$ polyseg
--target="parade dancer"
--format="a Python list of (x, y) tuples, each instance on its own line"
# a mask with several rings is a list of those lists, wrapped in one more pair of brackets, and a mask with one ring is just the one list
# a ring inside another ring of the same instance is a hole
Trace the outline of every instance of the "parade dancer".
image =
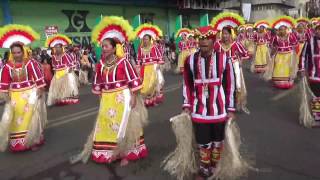
[(271, 51), (272, 61), (268, 66), (266, 72), (264, 76), (266, 80), (272, 79), (273, 83), (276, 88), (285, 89), (289, 89), (293, 87), (298, 67), (296, 58), (295, 48), (297, 44), (297, 40), (293, 33), (290, 32), (295, 25), (295, 20), (288, 16), (283, 16), (285, 17), (280, 17), (275, 20), (271, 28), (277, 29), (278, 33), (272, 39), (270, 44), (272, 49)]
[(247, 24), (245, 25), (246, 33), (246, 38), (244, 46), (247, 49), (249, 57), (252, 58), (254, 54), (255, 48), (255, 40), (254, 35), (255, 37), (254, 26), (251, 24)]
[(71, 57), (66, 53), (65, 54), (64, 48), (72, 42), (68, 37), (64, 35), (59, 34), (54, 36), (47, 39), (44, 46), (52, 48), (53, 54), (52, 59), (52, 63), (54, 74), (49, 90), (47, 102), (48, 105), (62, 105), (75, 104), (79, 103), (79, 91), (78, 87), (79, 85), (78, 78), (74, 72), (75, 65)]
[(44, 76), (40, 64), (34, 60), (27, 51), (26, 45), (40, 38), (40, 35), (33, 31), (30, 27), (21, 25), (7, 25), (2, 28), (0, 32), (0, 48), (10, 48), (9, 58), (7, 63), (1, 68), (0, 75), (0, 88), (1, 96), (5, 98), (6, 102), (1, 122), (0, 123), (0, 151), (5, 151), (9, 143), (9, 149), (13, 152), (18, 152), (30, 150), (37, 150), (44, 142), (43, 132), (47, 121), (47, 116), (44, 93), (45, 83)]
[(142, 84), (138, 74), (125, 55), (123, 47), (124, 43), (132, 39), (133, 30), (128, 21), (121, 17), (109, 16), (103, 18), (97, 26), (93, 28), (92, 37), (93, 42), (100, 44), (103, 50), (102, 58), (96, 66), (96, 72), (92, 89), (93, 93), (100, 96), (100, 107), (95, 126), (82, 153), (72, 159), (72, 163), (81, 160), (86, 162), (89, 156), (97, 163), (109, 164), (117, 160), (121, 160), (121, 165), (126, 165), (130, 161), (138, 160), (147, 156), (148, 152), (144, 140), (142, 127), (147, 117), (147, 112), (142, 99), (139, 94)]
[(253, 62), (251, 67), (251, 71), (257, 73), (264, 73), (266, 69), (267, 65), (270, 61), (269, 43), (270, 43), (271, 38), (267, 32), (266, 29), (270, 27), (270, 24), (266, 21), (262, 20), (255, 23), (254, 27), (258, 30), (257, 31), (254, 36), (254, 38), (255, 46), (256, 46), (253, 58)]
[(299, 64), (299, 70), (302, 71), (305, 76), (302, 80), (302, 94), (301, 92), (302, 100), (300, 110), (300, 121), (303, 126), (311, 128), (312, 127), (320, 127), (320, 74), (318, 73), (320, 70), (319, 64), (320, 60), (320, 25), (316, 25), (314, 35), (310, 38), (304, 46), (301, 56), (301, 60)]
[(91, 64), (88, 57), (88, 50), (84, 50), (83, 54), (81, 58), (80, 63), (81, 67), (80, 65), (79, 77), (79, 81), (81, 84), (88, 85), (89, 83), (88, 76), (91, 65)]
[(141, 43), (138, 50), (137, 59), (137, 67), (140, 71), (140, 76), (142, 79), (143, 83), (142, 87), (141, 92), (145, 99), (145, 103), (147, 107), (154, 106), (164, 101), (164, 95), (162, 89), (164, 85), (164, 78), (162, 73), (160, 69), (160, 65), (164, 64), (164, 62), (160, 51), (157, 46), (154, 42), (157, 39), (162, 36), (162, 32), (159, 27), (149, 24), (141, 24), (135, 31), (135, 37), (141, 39)]
[(237, 35), (238, 33), (237, 37), (237, 41), (243, 45), (244, 46), (245, 46), (246, 36), (246, 34), (245, 25), (240, 25), (238, 28), (238, 30)]
[(236, 14), (232, 13), (220, 13), (218, 16), (214, 17), (211, 23), (215, 30), (220, 31), (219, 36), (220, 34), (220, 40), (217, 40), (214, 45), (214, 49), (218, 56), (218, 57), (232, 59), (233, 64), (236, 77), (236, 94), (237, 104), (236, 106), (238, 111), (243, 111), (248, 114), (250, 113), (247, 107), (247, 91), (244, 77), (242, 68), (243, 60), (249, 59), (248, 51), (236, 40), (236, 36), (234, 30), (238, 26), (244, 23), (244, 19), (240, 16)]
[(302, 50), (306, 42), (311, 38), (311, 34), (310, 33), (307, 29), (307, 26), (309, 23), (308, 19), (304, 18), (299, 18), (298, 20), (297, 18), (297, 23), (296, 28), (294, 32), (294, 36), (295, 35), (298, 42), (298, 46), (297, 44), (295, 51), (296, 49), (296, 57), (299, 58), (297, 61), (298, 64), (300, 59), (301, 61), (301, 56)]
[(186, 113), (191, 115), (195, 134), (195, 138), (198, 145), (199, 153), (199, 170), (196, 179), (204, 179), (212, 176), (219, 161), (223, 145), (225, 125), (228, 118), (234, 118), (234, 113), (236, 109), (235, 94), (236, 88), (235, 75), (231, 58), (226, 58), (225, 55), (214, 53), (215, 30), (212, 27), (208, 26), (197, 29), (195, 34), (198, 34), (200, 50), (193, 54), (188, 58), (186, 59), (183, 76), (183, 95), (184, 99), (183, 108)]
[(194, 35), (192, 31), (188, 36), (189, 42), (189, 44), (190, 54), (195, 53), (198, 49), (198, 45), (197, 41), (194, 37)]
[(190, 43), (188, 39), (188, 36), (191, 32), (191, 30), (187, 28), (182, 28), (176, 33), (175, 37), (180, 39), (181, 38), (181, 40), (179, 40), (178, 46), (179, 50), (178, 61), (178, 65), (176, 71), (176, 73), (181, 73), (183, 72), (184, 64), (185, 59), (190, 55)]

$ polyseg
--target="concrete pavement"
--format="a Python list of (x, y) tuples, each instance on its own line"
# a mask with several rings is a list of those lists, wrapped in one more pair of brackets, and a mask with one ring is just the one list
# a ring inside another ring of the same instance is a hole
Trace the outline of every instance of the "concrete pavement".
[[(49, 127), (45, 133), (46, 143), (39, 151), (14, 154), (6, 152), (0, 154), (0, 179), (7, 180), (90, 180), (98, 179), (125, 180), (173, 179), (159, 167), (164, 157), (175, 148), (175, 139), (170, 127), (169, 118), (181, 112), (181, 90), (178, 86), (182, 79), (178, 76), (167, 75), (166, 99), (164, 104), (150, 109), (150, 124), (145, 130), (146, 144), (150, 151), (149, 158), (130, 164), (126, 167), (120, 167), (118, 163), (110, 165), (99, 165), (94, 163), (69, 165), (68, 158), (80, 150), (93, 126), (98, 105), (98, 98), (91, 94), (89, 88), (81, 88), (81, 104), (71, 106), (49, 108)], [(247, 84), (249, 93), (248, 106), (251, 112), (249, 116), (241, 113), (237, 118), (245, 145), (243, 149), (256, 162), (256, 166), (262, 172), (251, 172), (248, 176), (241, 179), (256, 180), (315, 180), (320, 179), (320, 160), (319, 156), (320, 150), (319, 140), (320, 136), (320, 129), (308, 129), (301, 127), (298, 123), (298, 112), (299, 102), (297, 89), (288, 94), (284, 91), (273, 89), (269, 83), (264, 82), (256, 75), (246, 73)]]

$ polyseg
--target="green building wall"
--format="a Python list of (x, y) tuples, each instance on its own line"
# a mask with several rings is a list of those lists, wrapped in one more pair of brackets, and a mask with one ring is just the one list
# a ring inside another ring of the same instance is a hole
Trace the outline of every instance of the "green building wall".
[[(176, 18), (179, 13), (177, 9), (171, 8), (143, 7), (100, 4), (89, 4), (67, 3), (45, 2), (35, 1), (25, 2), (12, 0), (10, 3), (10, 8), (13, 19), (13, 23), (28, 25), (41, 34), (41, 40), (33, 43), (33, 47), (43, 46), (46, 38), (45, 35), (45, 26), (53, 25), (57, 25), (59, 29), (59, 33), (62, 33), (74, 38), (74, 42), (77, 44), (88, 44), (92, 40), (90, 39), (91, 33), (89, 32), (79, 32), (79, 27), (77, 32), (64, 32), (69, 25), (69, 19), (61, 10), (84, 10), (89, 12), (86, 18), (86, 22), (89, 28), (92, 29), (96, 23), (96, 21), (101, 15), (106, 16), (111, 15), (122, 16), (131, 23), (133, 19), (133, 17), (141, 13), (154, 13), (154, 24), (158, 25), (163, 31), (165, 35), (172, 36), (176, 30), (175, 27), (175, 22)], [(190, 23), (192, 27), (196, 27), (199, 25), (200, 13), (198, 12), (190, 13)], [(0, 21), (3, 21), (2, 15), (0, 12)]]

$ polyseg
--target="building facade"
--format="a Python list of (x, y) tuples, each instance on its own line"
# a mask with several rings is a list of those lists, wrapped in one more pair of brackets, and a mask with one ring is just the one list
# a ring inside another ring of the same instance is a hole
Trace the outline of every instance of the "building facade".
[[(2, 8), (6, 10), (6, 14), (1, 12), (0, 19), (0, 24), (6, 24), (9, 15), (11, 19), (11, 23), (13, 23), (29, 25), (41, 34), (41, 40), (32, 46), (39, 46), (43, 45), (46, 38), (45, 31), (46, 27), (50, 26), (54, 26), (58, 28), (58, 32), (65, 34), (72, 38), (73, 42), (77, 44), (87, 45), (91, 43), (91, 31), (92, 29), (102, 16), (107, 16), (111, 15), (122, 16), (131, 22), (139, 14), (142, 22), (150, 22), (159, 26), (167, 37), (173, 36), (176, 30), (176, 20), (178, 15), (182, 15), (183, 22), (183, 26), (192, 28), (199, 26), (200, 18), (204, 13), (208, 13), (212, 17), (221, 11), (218, 7), (213, 7), (215, 0), (209, 3), (205, 0), (191, 1), (191, 6), (187, 4), (181, 4), (181, 1), (177, 0), (116, 0), (67, 0), (63, 1), (45, 0), (3, 0), (7, 2), (7, 9), (2, 3)], [(192, 5), (196, 2), (198, 2), (196, 6)]]

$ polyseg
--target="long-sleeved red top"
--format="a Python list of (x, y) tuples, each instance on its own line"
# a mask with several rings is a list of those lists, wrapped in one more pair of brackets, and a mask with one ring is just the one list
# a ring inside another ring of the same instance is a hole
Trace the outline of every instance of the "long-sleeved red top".
[(292, 51), (297, 44), (298, 42), (296, 36), (292, 33), (291, 33), (284, 39), (282, 38), (277, 35), (272, 38), (271, 45), (276, 49), (278, 53), (287, 53), (292, 52)]
[(270, 35), (267, 33), (255, 33), (254, 37), (254, 41), (257, 45), (261, 45), (268, 44), (270, 43), (271, 39)]
[(52, 65), (54, 70), (60, 70), (68, 68), (74, 67), (74, 64), (71, 56), (65, 53), (60, 57), (62, 58), (58, 59), (58, 57), (54, 55), (52, 57)]
[(214, 44), (214, 51), (219, 54), (219, 56), (227, 58), (231, 58), (233, 62), (234, 61), (239, 60), (244, 60), (249, 58), (248, 52), (244, 46), (240, 43), (236, 41), (232, 42), (229, 49), (225, 49), (222, 45), (222, 42), (220, 41), (216, 41)]
[(294, 34), (296, 38), (299, 43), (303, 43), (307, 41), (307, 40), (311, 38), (311, 34), (307, 31), (306, 31), (302, 33), (295, 32), (292, 34)]
[(35, 86), (38, 88), (43, 88), (46, 84), (44, 79), (44, 75), (42, 71), (41, 66), (37, 61), (33, 60), (28, 60), (25, 64), (25, 65), (19, 63), (19, 64), (13, 62), (9, 62), (7, 63), (1, 68), (0, 73), (0, 91), (2, 92), (15, 91), (20, 91), (28, 89), (30, 89)]
[(139, 65), (156, 64), (163, 64), (164, 62), (161, 54), (160, 51), (156, 45), (152, 45), (149, 51), (145, 51), (143, 47), (140, 46), (138, 50), (137, 60), (137, 64)]
[(182, 41), (184, 40), (180, 41), (178, 44), (178, 47), (180, 52), (186, 50), (190, 49), (190, 45), (189, 41)]
[(227, 112), (235, 112), (235, 90), (236, 86), (235, 77), (232, 60), (230, 59), (215, 53), (214, 52), (210, 58), (205, 58), (201, 56), (199, 51), (186, 58), (183, 75), (184, 79), (183, 84), (183, 95), (184, 99), (183, 104), (183, 108), (187, 108), (191, 111), (192, 121), (200, 123), (215, 123), (227, 120)]
[(103, 60), (99, 60), (101, 61), (96, 65), (96, 73), (94, 79), (92, 91), (95, 94), (100, 94), (103, 92), (111, 92), (121, 90), (127, 88), (128, 88), (133, 92), (139, 90), (142, 86), (141, 80), (133, 67), (129, 61), (124, 58), (118, 60), (113, 68), (108, 70), (105, 66)]
[(308, 74), (310, 82), (311, 81), (316, 82), (320, 82), (320, 37), (312, 36), (310, 39), (305, 45), (302, 51), (301, 55), (301, 59), (299, 65), (299, 70), (306, 70)]

